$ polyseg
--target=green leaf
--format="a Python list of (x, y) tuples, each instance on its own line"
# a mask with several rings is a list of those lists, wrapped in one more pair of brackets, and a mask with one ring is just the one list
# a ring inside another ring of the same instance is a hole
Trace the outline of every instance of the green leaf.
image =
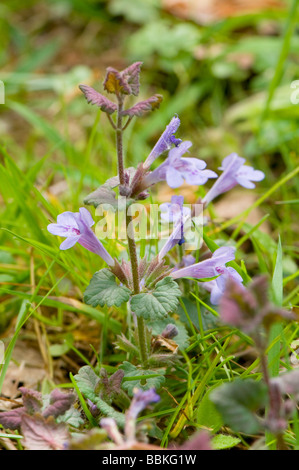
[(130, 297), (131, 292), (126, 286), (122, 286), (117, 284), (115, 276), (106, 267), (94, 274), (91, 280), (89, 285), (84, 293), (84, 302), (95, 307), (99, 304), (102, 308), (105, 304), (109, 307), (114, 306), (118, 307), (123, 303), (128, 301)]
[(131, 306), (132, 311), (138, 316), (140, 316), (146, 319), (154, 319), (158, 317), (165, 317), (168, 313), (173, 312), (178, 308), (178, 299), (182, 294), (176, 282), (170, 277), (166, 277), (158, 282), (152, 292), (141, 293), (132, 297)]
[(99, 380), (99, 377), (93, 370), (90, 366), (83, 366), (79, 371), (74, 377), (74, 379), (80, 391), (84, 397), (92, 401), (103, 414), (112, 418), (114, 418), (118, 425), (122, 427), (124, 426), (124, 420), (125, 418), (123, 414), (117, 411), (111, 406), (101, 399), (95, 391), (96, 386)]
[(114, 207), (117, 205), (116, 194), (111, 188), (107, 187), (104, 185), (102, 185), (90, 194), (84, 199), (84, 204), (91, 205), (92, 205), (96, 208), (101, 204), (108, 204)]
[[(110, 178), (103, 184), (93, 192), (86, 196), (84, 200), (84, 204), (92, 205), (96, 208), (102, 204), (106, 204), (111, 206), (115, 209), (122, 210), (134, 202), (134, 199), (129, 198), (121, 197), (116, 198), (116, 193), (112, 190), (120, 185), (119, 176), (115, 176)], [(130, 182), (136, 173), (136, 168), (130, 167), (125, 169), (125, 173), (129, 176)]]
[(255, 413), (260, 408), (265, 406), (267, 398), (267, 390), (265, 384), (262, 382), (257, 382), (253, 380), (244, 380), (238, 379), (233, 382), (224, 384), (211, 392), (210, 398), (221, 414), (225, 423), (235, 431), (242, 432), (249, 434), (254, 434), (260, 431), (261, 426)]
[(219, 450), (231, 448), (237, 445), (237, 444), (241, 442), (238, 438), (229, 435), (219, 434), (215, 436), (214, 436), (211, 441), (213, 449), (215, 450)]
[(214, 387), (208, 391), (200, 402), (197, 411), (197, 422), (199, 426), (211, 429), (213, 432), (217, 432), (223, 424), (222, 416), (221, 416), (214, 403), (210, 400), (210, 395), (215, 387)]
[(138, 388), (143, 390), (147, 390), (151, 388), (159, 389), (162, 384), (165, 380), (165, 376), (161, 373), (164, 371), (160, 369), (155, 371), (149, 370), (145, 370), (138, 368), (130, 363), (126, 361), (119, 367), (125, 372), (125, 377), (122, 386), (128, 393), (132, 397), (134, 388)]
[(90, 396), (93, 396), (95, 388), (99, 380), (99, 377), (90, 366), (86, 365), (86, 366), (81, 367), (78, 372), (74, 377), (80, 391), (85, 397), (90, 398)]

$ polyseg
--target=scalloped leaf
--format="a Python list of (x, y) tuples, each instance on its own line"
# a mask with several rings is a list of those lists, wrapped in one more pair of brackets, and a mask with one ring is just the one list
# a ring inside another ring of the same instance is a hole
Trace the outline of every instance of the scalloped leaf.
[(165, 318), (167, 314), (176, 310), (178, 306), (178, 300), (182, 294), (176, 282), (170, 277), (166, 277), (158, 282), (152, 292), (141, 293), (133, 296), (131, 300), (131, 309), (136, 315), (144, 318), (153, 320), (160, 317)]
[(140, 72), (142, 62), (135, 62), (129, 66), (121, 72), (122, 77), (125, 79), (131, 90), (131, 94), (135, 95), (136, 97), (139, 93), (140, 81), (139, 82)]
[(211, 392), (210, 398), (220, 413), (225, 423), (234, 430), (239, 432), (243, 432), (247, 434), (255, 434), (261, 430), (261, 424), (255, 412), (259, 409), (266, 405), (268, 396), (266, 385), (262, 382), (258, 382), (250, 379), (246, 380), (238, 379), (233, 382), (225, 383)]
[(131, 117), (136, 116), (143, 116), (145, 113), (158, 109), (163, 99), (162, 95), (156, 94), (146, 100), (140, 102), (135, 105), (129, 109), (123, 110), (121, 114), (124, 116), (127, 115)]
[(105, 268), (94, 274), (91, 280), (89, 285), (84, 293), (84, 302), (89, 305), (95, 307), (99, 304), (102, 308), (105, 304), (109, 307), (115, 306), (120, 307), (123, 303), (128, 301), (132, 292), (125, 286), (117, 284), (116, 279), (113, 273), (109, 269)]
[(108, 113), (108, 114), (112, 114), (116, 111), (117, 107), (117, 105), (101, 94), (91, 87), (86, 85), (79, 85), (80, 90), (83, 92), (88, 103), (98, 106), (102, 111)]
[[(164, 369), (154, 370), (146, 370), (138, 368), (130, 363), (126, 361), (119, 367), (124, 371), (125, 376), (124, 380), (122, 384), (122, 388), (128, 392), (129, 396), (133, 396), (133, 391), (136, 387), (143, 390), (147, 390), (151, 388), (159, 389), (164, 382), (165, 378), (163, 374), (165, 372)], [(133, 379), (136, 377), (136, 380)]]
[(52, 417), (46, 419), (40, 415), (30, 416), (25, 414), (22, 419), (21, 431), (24, 437), (21, 444), (28, 450), (63, 450), (65, 443), (67, 443), (69, 439), (69, 434), (66, 426), (62, 423), (57, 424)]
[(108, 67), (106, 70), (106, 75), (103, 84), (104, 88), (108, 93), (112, 93), (117, 95), (121, 93), (127, 94), (131, 94), (131, 89), (129, 85), (122, 75), (122, 73), (112, 67)]

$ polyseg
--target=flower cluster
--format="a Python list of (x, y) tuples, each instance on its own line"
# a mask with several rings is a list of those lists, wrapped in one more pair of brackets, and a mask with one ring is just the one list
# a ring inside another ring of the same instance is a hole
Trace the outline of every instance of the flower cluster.
[[(127, 210), (127, 206), (138, 200), (146, 199), (150, 188), (164, 180), (170, 188), (179, 188), (185, 183), (194, 186), (205, 185), (210, 179), (216, 180), (200, 201), (200, 217), (205, 209), (214, 199), (238, 185), (251, 189), (264, 178), (264, 173), (245, 164), (245, 159), (232, 152), (222, 161), (220, 177), (215, 171), (208, 168), (206, 162), (190, 154), (191, 142), (182, 140), (177, 135), (181, 122), (177, 115), (173, 116), (146, 159), (135, 169), (124, 167), (122, 134), (133, 118), (158, 108), (163, 97), (155, 95), (128, 108), (123, 105), (127, 96), (138, 96), (141, 62), (137, 62), (121, 71), (108, 67), (103, 85), (105, 92), (115, 97), (116, 102), (86, 85), (79, 86), (88, 102), (100, 108), (107, 116), (116, 134), (118, 166), (118, 176), (109, 180), (85, 200), (86, 204), (93, 204), (96, 208), (101, 204), (111, 204), (120, 211)], [(176, 245), (188, 247), (185, 242), (192, 233), (191, 226), (199, 226), (195, 207), (190, 208), (184, 207), (182, 195), (174, 195), (170, 203), (161, 204), (161, 223), (173, 224), (172, 232), (152, 261), (138, 259), (132, 224), (132, 217), (126, 214), (127, 238), (131, 267), (124, 259), (121, 263), (112, 257), (92, 230), (94, 223), (90, 213), (85, 207), (81, 207), (78, 212), (64, 212), (57, 217), (57, 223), (50, 223), (47, 228), (50, 233), (66, 239), (60, 244), (60, 250), (67, 250), (77, 243), (100, 257), (108, 266), (105, 272), (93, 278), (96, 287), (91, 288), (95, 306), (107, 304), (107, 291), (114, 294), (114, 300), (108, 300), (108, 304), (119, 305), (126, 299), (137, 294), (167, 276), (175, 280), (183, 278), (191, 278), (201, 283), (202, 287), (211, 293), (211, 304), (218, 304), (226, 289), (228, 281), (233, 280), (243, 289), (243, 278), (229, 263), (235, 259), (235, 248), (228, 246), (222, 246), (214, 251), (207, 259), (197, 262), (191, 253), (187, 258), (182, 256), (178, 265), (174, 267), (165, 265), (168, 254)], [(109, 288), (104, 289), (103, 298), (99, 298), (99, 288), (103, 288), (101, 282), (103, 276), (108, 280)], [(127, 201), (121, 207), (116, 196), (116, 187), (120, 196)], [(193, 250), (198, 250), (201, 245), (191, 245)], [(152, 168), (160, 157), (164, 160)], [(117, 282), (112, 281), (111, 275), (118, 278)]]

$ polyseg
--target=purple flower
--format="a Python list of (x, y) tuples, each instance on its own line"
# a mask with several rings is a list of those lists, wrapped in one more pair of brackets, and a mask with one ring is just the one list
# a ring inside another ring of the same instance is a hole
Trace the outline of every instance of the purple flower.
[(185, 277), (189, 277), (197, 279), (212, 278), (222, 273), (218, 269), (226, 266), (224, 265), (230, 261), (234, 260), (235, 256), (234, 254), (235, 250), (233, 247), (223, 247), (216, 249), (211, 258), (205, 260), (177, 270), (172, 272), (171, 275), (174, 279)]
[(184, 230), (186, 222), (190, 220), (191, 214), (191, 209), (183, 207), (183, 196), (173, 196), (170, 203), (162, 204), (160, 207), (162, 206), (169, 211), (163, 214), (164, 220), (173, 221), (175, 225), (173, 230), (171, 234), (163, 246), (158, 255), (159, 262), (160, 260), (161, 262), (168, 252), (177, 244), (181, 245), (184, 241)]
[(180, 119), (176, 116), (172, 118), (172, 119), (159, 139), (155, 145), (144, 163), (144, 169), (148, 169), (156, 158), (157, 158), (165, 151), (170, 149), (172, 145), (178, 146), (181, 142), (181, 139), (176, 139), (174, 135), (180, 125)]
[(145, 391), (138, 389), (134, 392), (134, 396), (132, 400), (131, 404), (128, 410), (128, 417), (131, 419), (137, 419), (138, 415), (149, 405), (152, 403), (156, 403), (160, 400), (160, 396), (156, 393), (154, 388), (152, 388)]
[(165, 203), (161, 204), (159, 208), (161, 212), (161, 217), (162, 221), (170, 223), (176, 223), (182, 220), (182, 217), (191, 215), (191, 209), (188, 207), (184, 207), (183, 204), (184, 196), (172, 196), (170, 203)]
[(217, 278), (210, 281), (204, 282), (201, 284), (204, 288), (210, 292), (210, 300), (213, 305), (218, 305), (221, 298), (225, 291), (226, 287), (227, 279), (230, 278), (234, 280), (241, 285), (243, 282), (242, 278), (234, 268), (225, 266), (221, 266), (216, 268), (216, 270), (219, 275)]
[(246, 159), (239, 157), (236, 153), (232, 153), (222, 161), (222, 165), (219, 169), (223, 171), (222, 175), (219, 177), (203, 199), (202, 203), (208, 204), (219, 195), (228, 191), (239, 184), (244, 187), (250, 189), (254, 188), (255, 186), (254, 182), (263, 180), (265, 175), (262, 171), (256, 170), (252, 167), (244, 165)]
[(201, 185), (206, 183), (209, 178), (216, 178), (217, 174), (210, 170), (205, 170), (206, 164), (204, 161), (196, 158), (182, 157), (187, 151), (192, 144), (190, 141), (184, 141), (179, 146), (172, 149), (169, 152), (168, 158), (156, 169), (144, 178), (144, 186), (148, 188), (150, 186), (158, 182), (166, 180), (167, 184), (172, 188), (176, 188), (180, 186), (184, 183), (184, 179), (189, 185)]
[(113, 266), (114, 264), (114, 260), (94, 234), (90, 227), (95, 224), (88, 210), (81, 206), (78, 213), (67, 211), (57, 216), (57, 223), (48, 224), (47, 230), (52, 234), (67, 238), (60, 245), (60, 250), (65, 250), (74, 246), (76, 242), (77, 242), (88, 250), (100, 256), (108, 265)]
[(102, 418), (100, 421), (100, 426), (105, 430), (106, 430), (108, 436), (114, 443), (118, 445), (122, 445), (124, 442), (123, 437), (119, 431), (116, 421), (112, 418), (106, 417), (108, 418)]

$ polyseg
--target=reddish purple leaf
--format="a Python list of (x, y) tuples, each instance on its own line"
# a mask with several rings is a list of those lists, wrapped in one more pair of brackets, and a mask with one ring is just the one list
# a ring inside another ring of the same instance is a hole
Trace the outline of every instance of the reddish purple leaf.
[(22, 445), (28, 450), (63, 450), (65, 445), (69, 439), (69, 434), (64, 423), (57, 424), (52, 417), (46, 419), (42, 416), (38, 414), (31, 416), (25, 414), (22, 418), (21, 431), (23, 436)]
[(5, 429), (15, 430), (19, 430), (21, 426), (21, 419), (22, 417), (25, 413), (25, 409), (24, 407), (20, 407), (9, 411), (7, 411), (0, 413), (0, 423), (3, 427)]
[(122, 93), (127, 94), (131, 94), (131, 89), (129, 85), (125, 79), (123, 78), (122, 73), (111, 67), (108, 67), (106, 71), (106, 76), (103, 83), (104, 89), (109, 93), (119, 94)]
[(82, 91), (86, 98), (87, 102), (97, 106), (103, 111), (109, 114), (111, 114), (115, 112), (117, 108), (117, 105), (91, 87), (90, 87), (86, 85), (79, 85), (80, 90)]
[(163, 98), (162, 95), (154, 95), (146, 100), (145, 100), (138, 103), (132, 107), (123, 111), (122, 110), (122, 115), (127, 115), (131, 117), (136, 116), (142, 116), (147, 112), (152, 111), (155, 109), (159, 108), (161, 102)]
[(39, 392), (35, 390), (29, 389), (25, 387), (20, 387), (19, 391), (20, 390), (22, 394), (22, 398), (23, 404), (25, 409), (28, 414), (33, 414), (40, 411), (42, 407), (42, 394)]
[(50, 416), (55, 417), (55, 418), (63, 414), (71, 407), (75, 400), (75, 395), (72, 393), (68, 393), (62, 392), (58, 389), (54, 389), (50, 395), (50, 403), (48, 407), (43, 411), (42, 415), (46, 418)]
[(131, 92), (130, 94), (132, 94), (136, 97), (139, 93), (140, 81), (139, 82), (140, 70), (142, 63), (143, 62), (136, 62), (131, 65), (122, 71), (121, 74), (123, 78), (128, 84), (130, 86)]

